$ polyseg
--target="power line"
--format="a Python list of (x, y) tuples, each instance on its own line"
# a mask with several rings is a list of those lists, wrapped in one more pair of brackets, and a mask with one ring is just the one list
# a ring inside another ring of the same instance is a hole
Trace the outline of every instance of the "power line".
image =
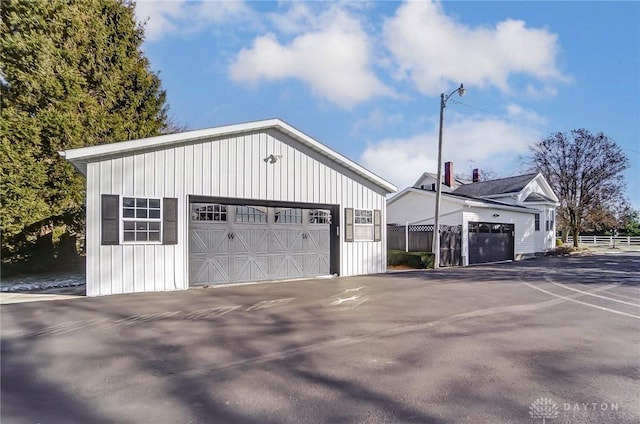
[(456, 104), (459, 104), (479, 111), (484, 113), (491, 114), (489, 111), (482, 109), (476, 107), (462, 102), (454, 99), (450, 99), (450, 101)]

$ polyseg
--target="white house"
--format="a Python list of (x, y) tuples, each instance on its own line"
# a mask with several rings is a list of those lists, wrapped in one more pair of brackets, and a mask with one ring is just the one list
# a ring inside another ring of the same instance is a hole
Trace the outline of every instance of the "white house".
[[(529, 174), (486, 181), (479, 181), (478, 171), (474, 169), (474, 181), (468, 183), (460, 180), (454, 181), (451, 173), (445, 173), (440, 210), (440, 224), (450, 226), (462, 226), (462, 245), (461, 252), (463, 265), (504, 260), (524, 259), (546, 251), (555, 246), (555, 209), (558, 204), (558, 199), (545, 179), (541, 174)], [(436, 193), (430, 183), (431, 174), (423, 174), (414, 187), (408, 187), (387, 201), (387, 223), (397, 225), (434, 224)]]
[(69, 150), (60, 153), (87, 178), (86, 212), (87, 296), (121, 293), (182, 290), (194, 285), (299, 278), (336, 274), (344, 276), (384, 272), (386, 266), (386, 195), (397, 190), (393, 185), (279, 119), (260, 121)]

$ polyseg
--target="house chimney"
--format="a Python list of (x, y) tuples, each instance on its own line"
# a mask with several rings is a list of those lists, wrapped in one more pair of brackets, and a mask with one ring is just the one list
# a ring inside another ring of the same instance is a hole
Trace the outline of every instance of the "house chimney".
[(447, 162), (446, 161), (445, 166), (444, 184), (450, 187), (453, 187), (453, 163), (451, 162)]
[(478, 168), (474, 168), (476, 169), (473, 169), (473, 173), (472, 180), (474, 183), (480, 181), (480, 173)]

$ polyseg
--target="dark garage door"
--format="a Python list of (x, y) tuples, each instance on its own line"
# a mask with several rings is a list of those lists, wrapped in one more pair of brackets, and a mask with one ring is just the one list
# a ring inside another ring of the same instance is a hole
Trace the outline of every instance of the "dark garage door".
[(469, 264), (474, 264), (510, 260), (514, 260), (514, 224), (471, 222), (469, 224)]

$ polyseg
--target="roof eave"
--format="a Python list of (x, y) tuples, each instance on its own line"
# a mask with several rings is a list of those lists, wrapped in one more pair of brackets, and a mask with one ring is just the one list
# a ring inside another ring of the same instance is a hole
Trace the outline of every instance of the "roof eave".
[(470, 199), (464, 203), (470, 206), (485, 208), (505, 210), (508, 210), (525, 213), (538, 213), (538, 211), (536, 210), (521, 206), (502, 205), (493, 203), (485, 203), (480, 200), (478, 201)]

